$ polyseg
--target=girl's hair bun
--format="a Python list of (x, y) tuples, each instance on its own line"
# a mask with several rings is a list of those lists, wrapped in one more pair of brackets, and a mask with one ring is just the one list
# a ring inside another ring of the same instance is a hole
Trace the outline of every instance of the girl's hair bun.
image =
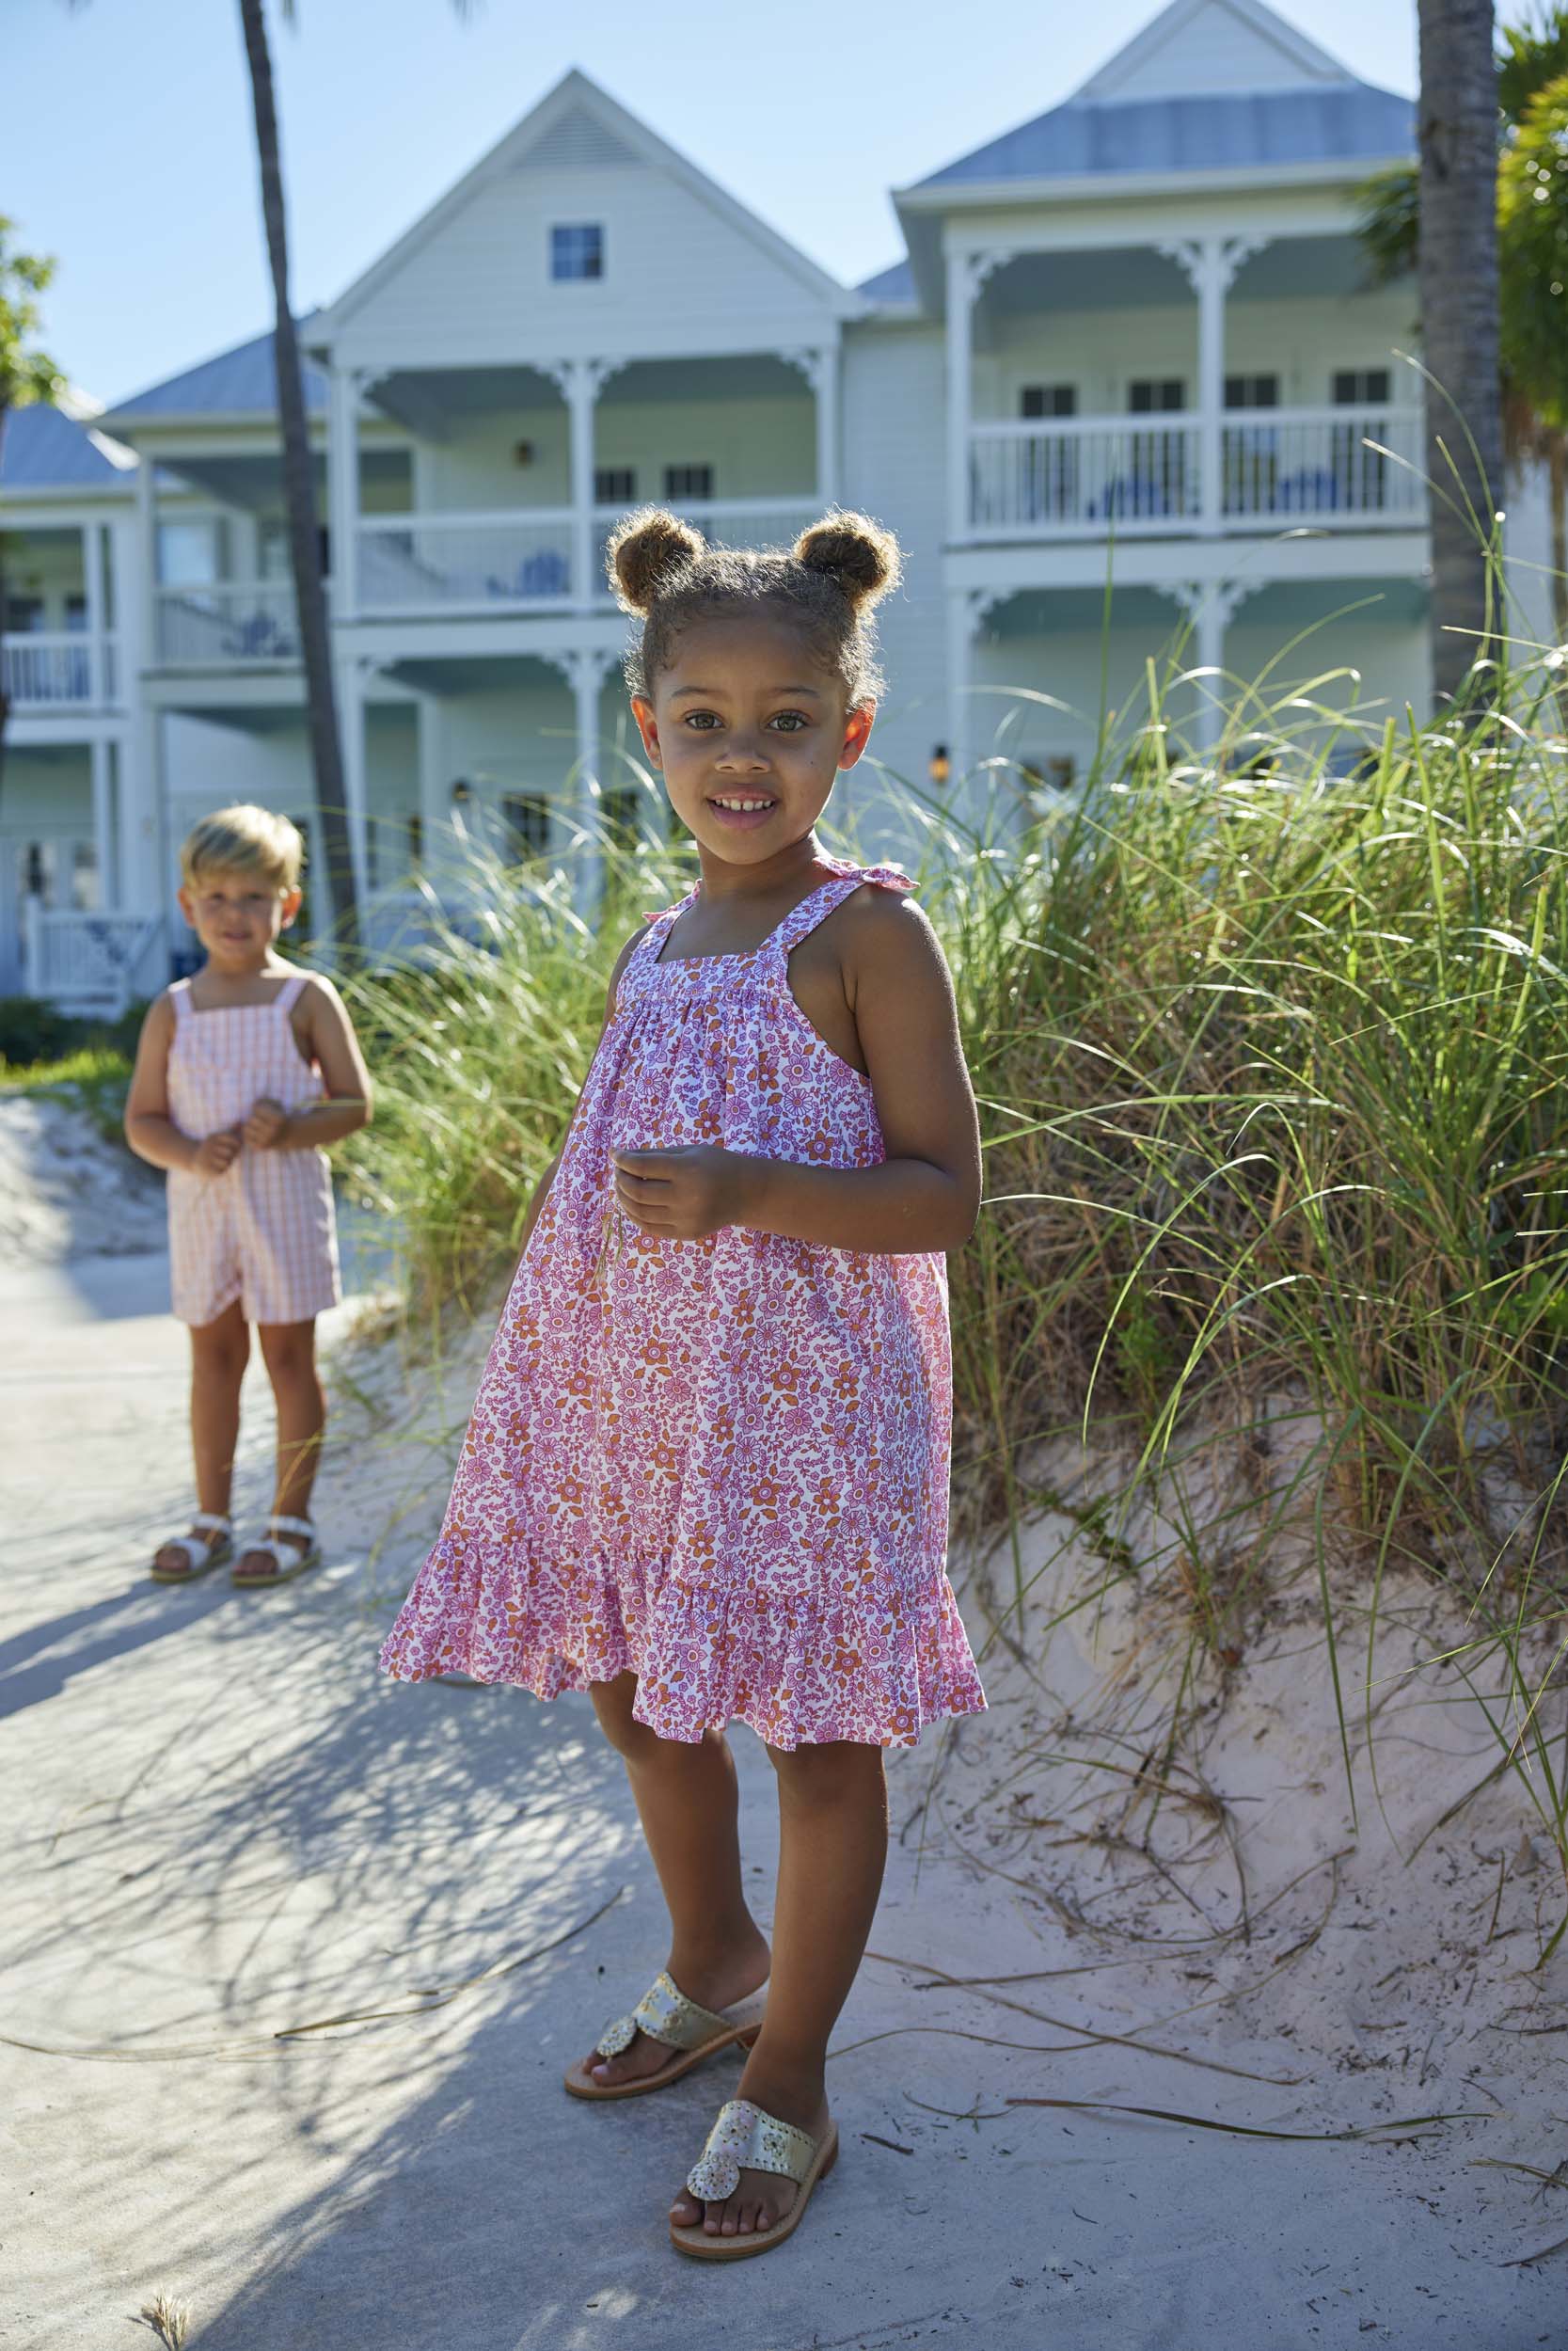
[(608, 541), (606, 564), (608, 576), (625, 610), (646, 617), (657, 596), (682, 572), (696, 563), (705, 551), (705, 542), (697, 531), (665, 509), (647, 507), (628, 515), (617, 526)]
[(804, 568), (831, 577), (857, 613), (871, 607), (898, 583), (901, 573), (900, 550), (895, 535), (861, 514), (835, 510), (800, 536), (793, 552)]

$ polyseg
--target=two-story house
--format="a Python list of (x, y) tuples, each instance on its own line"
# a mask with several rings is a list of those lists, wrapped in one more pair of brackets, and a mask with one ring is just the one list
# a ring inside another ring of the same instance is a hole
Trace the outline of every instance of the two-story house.
[[(1413, 286), (1370, 289), (1354, 233), (1356, 188), (1376, 167), (1412, 151), (1410, 102), (1366, 85), (1258, 0), (1176, 0), (1069, 100), (895, 195), (905, 256), (858, 289), (840, 286), (582, 74), (572, 72), (305, 331), (352, 833), (372, 937), (399, 930), (412, 874), (454, 889), (470, 843), (562, 848), (590, 810), (612, 823), (658, 822), (617, 674), (625, 629), (602, 574), (606, 531), (630, 504), (669, 501), (721, 542), (779, 544), (835, 500), (881, 516), (908, 548), (908, 582), (881, 620), (889, 691), (873, 745), (887, 768), (924, 786), (939, 760), (1003, 826), (1023, 789), (1082, 776), (1107, 715), (1136, 724), (1149, 659), (1188, 630), (1176, 713), (1199, 742), (1213, 739), (1219, 672), (1310, 680), (1328, 707), (1390, 714), (1427, 702), (1426, 534)], [(283, 523), (269, 337), (126, 400), (101, 425), (136, 453), (134, 604), (144, 612), (121, 832), (141, 841), (134, 912), (167, 913), (172, 843), (202, 807), (245, 795), (311, 822), (311, 782)], [(874, 844), (888, 838), (889, 803), (863, 764), (846, 794)]]

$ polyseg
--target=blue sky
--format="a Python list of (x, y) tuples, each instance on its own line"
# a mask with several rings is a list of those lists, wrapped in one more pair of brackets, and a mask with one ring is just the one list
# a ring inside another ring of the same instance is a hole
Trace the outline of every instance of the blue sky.
[[(299, 308), (332, 297), (575, 63), (826, 267), (850, 282), (896, 258), (900, 245), (887, 193), (1058, 101), (1155, 13), (1159, 0), (1109, 0), (1075, 10), (1033, 0), (967, 0), (960, 10), (903, 0), (800, 0), (766, 11), (748, 0), (606, 0), (546, 8), (536, 0), (485, 0), (464, 24), (449, 0), (297, 0), (297, 29), (273, 23)], [(109, 402), (262, 329), (269, 319), (246, 84), (234, 0), (4, 0), (5, 135), (0, 153), (0, 204), (27, 246), (55, 255), (59, 272), (47, 301), (47, 345), (75, 381)], [(1280, 11), (1368, 80), (1406, 92), (1415, 87), (1415, 0), (1300, 0)]]

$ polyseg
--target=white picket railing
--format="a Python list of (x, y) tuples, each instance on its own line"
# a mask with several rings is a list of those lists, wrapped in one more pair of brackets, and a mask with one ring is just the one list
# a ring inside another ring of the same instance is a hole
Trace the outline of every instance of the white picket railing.
[(1275, 526), (1307, 516), (1317, 526), (1362, 528), (1377, 524), (1412, 525), (1425, 515), (1420, 417), (1412, 407), (1231, 410), (1220, 420), (1218, 483), (1203, 482), (1203, 421), (1192, 411), (1157, 417), (988, 421), (972, 427), (970, 527), (977, 536), (1011, 538), (1156, 535)]
[[(730, 500), (671, 500), (673, 509), (699, 531), (709, 544), (722, 548), (787, 548), (807, 526), (821, 517), (824, 502), (804, 492), (787, 496)], [(595, 595), (607, 600), (613, 596), (605, 573), (605, 553), (610, 532), (629, 510), (623, 504), (595, 506), (594, 533)]]
[(571, 509), (405, 515), (361, 518), (357, 539), (357, 601), (360, 611), (376, 613), (492, 611), (497, 607), (565, 608), (571, 603), (573, 520)]
[(46, 910), (36, 896), (24, 899), (23, 941), (26, 993), (53, 1003), (67, 1013), (101, 1012), (117, 1019), (138, 988), (150, 989), (159, 976), (141, 970), (161, 929), (158, 918), (132, 913)]
[(226, 582), (158, 590), (156, 636), (159, 661), (171, 666), (224, 666), (298, 661), (300, 654), (295, 598), (292, 581)]
[(1414, 408), (1353, 408), (1261, 410), (1227, 416), (1222, 434), (1222, 511), (1227, 522), (1281, 520), (1309, 516), (1315, 524), (1362, 527), (1375, 521), (1418, 522), (1425, 512), (1421, 417)]
[(10, 633), (0, 643), (0, 673), (10, 707), (17, 713), (106, 707), (114, 702), (117, 683), (117, 646), (113, 639), (78, 632)]
[(1146, 420), (1092, 418), (979, 423), (973, 427), (971, 459), (971, 525), (978, 533), (1017, 537), (1156, 533), (1193, 527), (1199, 516), (1201, 429), (1197, 418), (1184, 413)]

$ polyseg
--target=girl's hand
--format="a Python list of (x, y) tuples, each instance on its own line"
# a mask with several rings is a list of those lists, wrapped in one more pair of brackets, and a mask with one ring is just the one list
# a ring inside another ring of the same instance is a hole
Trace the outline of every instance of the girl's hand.
[(207, 1176), (215, 1176), (226, 1172), (238, 1155), (241, 1148), (241, 1136), (237, 1129), (228, 1129), (210, 1135), (198, 1143), (190, 1164), (192, 1171)]
[(663, 1237), (697, 1239), (747, 1220), (746, 1210), (754, 1197), (759, 1161), (712, 1146), (611, 1152), (617, 1203), (640, 1229)]
[(290, 1128), (290, 1117), (279, 1103), (269, 1098), (261, 1098), (255, 1104), (244, 1123), (243, 1137), (245, 1144), (257, 1149), (277, 1148), (286, 1140)]

